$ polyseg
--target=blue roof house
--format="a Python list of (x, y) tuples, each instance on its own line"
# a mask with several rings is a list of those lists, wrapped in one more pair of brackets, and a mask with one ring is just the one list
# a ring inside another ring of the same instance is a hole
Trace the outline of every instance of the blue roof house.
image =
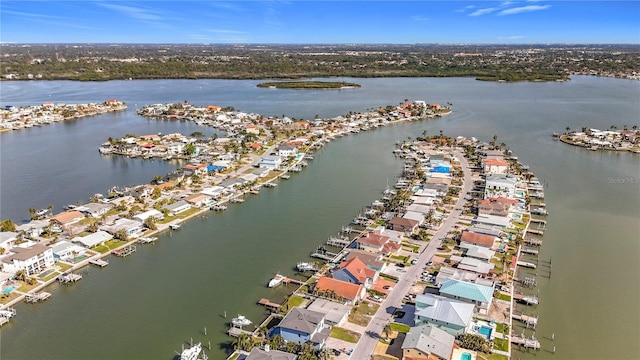
[(476, 305), (476, 311), (482, 314), (487, 314), (491, 305), (493, 297), (494, 289), (493, 287), (469, 282), (452, 279), (447, 279), (442, 284), (440, 288), (440, 295), (445, 297), (462, 301)]
[(324, 314), (306, 309), (298, 308), (293, 308), (271, 332), (270, 336), (280, 335), (287, 342), (294, 342), (300, 344), (311, 342), (315, 347), (322, 348), (326, 339), (330, 333), (330, 327), (325, 323)]

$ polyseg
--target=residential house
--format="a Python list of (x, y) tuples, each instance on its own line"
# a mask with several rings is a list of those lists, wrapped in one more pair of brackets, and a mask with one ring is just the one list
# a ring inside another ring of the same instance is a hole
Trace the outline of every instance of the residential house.
[(467, 243), (459, 244), (462, 251), (462, 255), (465, 257), (473, 258), (478, 260), (487, 262), (491, 260), (495, 254), (495, 252), (489, 248)]
[(151, 217), (155, 219), (156, 220), (160, 220), (164, 219), (164, 214), (156, 209), (153, 209), (148, 211), (134, 215), (132, 219), (137, 220), (143, 223), (149, 218)]
[(207, 175), (208, 171), (207, 168), (207, 164), (196, 164), (198, 165), (191, 164), (187, 164), (181, 167), (183, 171), (185, 176), (193, 176), (193, 175), (202, 177)]
[(357, 257), (352, 258), (352, 259), (344, 261), (338, 265), (336, 269), (333, 270), (331, 276), (336, 279), (351, 283), (365, 286), (368, 290), (375, 283), (379, 275), (378, 272), (367, 267), (365, 263)]
[(374, 230), (376, 231), (368, 233), (367, 234), (355, 240), (356, 246), (360, 249), (376, 253), (380, 253), (386, 255), (397, 252), (401, 249), (401, 245), (398, 243), (390, 241), (389, 237), (385, 235), (382, 235), (382, 231), (378, 230)]
[(139, 236), (142, 232), (144, 228), (143, 223), (135, 220), (123, 218), (118, 218), (112, 225), (108, 226), (101, 227), (106, 231), (113, 235), (117, 234), (120, 231), (124, 231), (127, 237), (135, 237)]
[(111, 209), (115, 206), (109, 203), (89, 203), (84, 205), (76, 207), (74, 210), (79, 211), (88, 216), (95, 218), (99, 218), (107, 213)]
[(350, 249), (344, 260), (350, 260), (357, 257), (369, 268), (378, 272), (382, 272), (386, 267), (386, 262), (382, 260), (382, 255), (359, 249)]
[(483, 170), (485, 174), (506, 174), (509, 168), (509, 164), (506, 160), (499, 158), (486, 158), (482, 160), (483, 166)]
[(515, 197), (516, 186), (518, 181), (517, 177), (507, 174), (488, 174), (485, 179), (485, 191), (484, 198), (486, 199), (494, 197), (499, 197), (501, 196), (511, 198)]
[(272, 156), (268, 155), (262, 157), (260, 162), (259, 164), (259, 168), (266, 168), (272, 170), (279, 170), (282, 163), (282, 160), (280, 156)]
[(265, 168), (256, 168), (252, 170), (251, 173), (259, 177), (260, 178), (264, 178), (268, 176), (270, 171), (269, 169)]
[(201, 208), (208, 207), (212, 206), (214, 203), (213, 199), (210, 196), (202, 194), (194, 194), (192, 195), (187, 197), (183, 200), (190, 204), (197, 207)]
[(448, 266), (441, 266), (435, 280), (435, 285), (440, 286), (445, 280), (449, 279), (453, 279), (476, 283), (487, 286), (494, 286), (494, 280), (483, 277), (483, 275), (476, 272), (470, 271), (465, 270)]
[(468, 231), (463, 231), (460, 238), (460, 245), (468, 244), (475, 245), (487, 248), (492, 248), (496, 239), (494, 236), (482, 234), (475, 233)]
[(494, 269), (495, 265), (492, 263), (474, 258), (468, 257), (451, 256), (450, 260), (453, 264), (453, 262), (457, 262), (458, 269), (470, 271), (477, 273), (481, 275), (486, 276)]
[(423, 224), (425, 220), (425, 216), (423, 213), (412, 211), (407, 211), (402, 217), (402, 218), (417, 221), (418, 225), (419, 226)]
[(283, 157), (292, 157), (296, 155), (298, 150), (297, 147), (290, 145), (280, 145), (278, 149), (278, 156)]
[(78, 222), (84, 218), (84, 216), (81, 212), (73, 210), (65, 211), (57, 214), (49, 219), (52, 221), (62, 226), (67, 226)]
[(38, 243), (25, 248), (21, 247), (13, 247), (11, 250), (11, 254), (2, 258), (3, 266), (3, 271), (13, 273), (24, 270), (28, 276), (40, 273), (48, 267), (53, 266), (55, 262), (52, 248)]
[(455, 341), (455, 337), (447, 332), (429, 324), (413, 327), (407, 333), (402, 346), (403, 353), (402, 360), (450, 360), (452, 355)]
[(428, 324), (438, 327), (443, 330), (454, 336), (460, 334), (465, 333), (466, 329), (471, 323), (473, 315), (474, 305), (469, 303), (451, 299), (446, 297), (432, 294), (421, 294), (416, 296), (415, 314), (414, 319), (416, 326)]
[(482, 224), (490, 226), (496, 226), (504, 228), (510, 227), (511, 223), (511, 218), (508, 216), (503, 216), (483, 214), (479, 214), (473, 219), (474, 223), (478, 224)]
[(272, 332), (272, 335), (280, 335), (287, 342), (294, 342), (300, 344), (311, 342), (318, 348), (322, 348), (330, 332), (330, 327), (326, 325), (323, 313), (295, 307), (289, 312), (285, 316)]
[(200, 193), (211, 197), (215, 199), (221, 196), (225, 190), (225, 188), (221, 186), (215, 186), (207, 188), (206, 188), (200, 191)]
[(481, 285), (476, 283), (467, 282), (454, 279), (446, 279), (440, 287), (440, 295), (449, 298), (473, 304), (475, 305), (477, 311), (482, 314), (488, 314), (492, 302), (494, 289), (493, 287)]
[(7, 231), (3, 231), (5, 232), (0, 232), (0, 247), (6, 250), (10, 250), (12, 248), (19, 236), (19, 233), (15, 232)]
[(334, 302), (324, 299), (315, 299), (306, 309), (313, 311), (324, 314), (325, 324), (332, 326), (340, 326), (347, 321), (351, 308), (350, 306)]
[(175, 216), (181, 213), (190, 209), (191, 207), (191, 203), (190, 205), (187, 201), (181, 200), (171, 204), (167, 205), (163, 208), (166, 208), (171, 216)]
[(396, 216), (389, 221), (390, 226), (391, 225), (393, 230), (406, 232), (408, 233), (412, 233), (415, 231), (419, 224), (418, 220), (404, 218)]
[(23, 232), (27, 238), (34, 238), (40, 235), (44, 232), (45, 228), (50, 225), (50, 220), (33, 220), (28, 223), (17, 226), (16, 229), (17, 232)]
[(481, 201), (478, 207), (478, 213), (481, 215), (485, 215), (506, 216), (512, 211), (514, 206), (518, 204), (518, 200), (501, 197), (495, 198), (485, 199)]
[(98, 245), (103, 245), (107, 241), (113, 239), (112, 235), (105, 231), (100, 230), (98, 231), (84, 236), (73, 238), (72, 241), (75, 242), (80, 243), (88, 248)]
[(328, 277), (320, 277), (315, 284), (314, 290), (321, 293), (329, 294), (333, 294), (340, 299), (352, 303), (362, 300), (366, 297), (366, 290), (364, 286), (350, 283)]
[(295, 360), (299, 357), (295, 354), (289, 353), (277, 350), (270, 350), (269, 345), (265, 345), (265, 349), (264, 350), (254, 347), (248, 355), (243, 360)]
[(72, 259), (80, 254), (84, 253), (87, 249), (86, 248), (72, 243), (68, 241), (63, 240), (59, 241), (52, 246), (53, 255), (55, 260), (67, 260)]

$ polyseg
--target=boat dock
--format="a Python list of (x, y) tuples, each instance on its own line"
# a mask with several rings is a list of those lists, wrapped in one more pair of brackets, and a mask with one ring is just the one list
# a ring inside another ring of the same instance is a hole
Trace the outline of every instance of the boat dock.
[(138, 243), (143, 244), (147, 244), (155, 242), (157, 239), (157, 237), (142, 237), (138, 238)]
[(543, 242), (543, 241), (539, 239), (529, 238), (525, 238), (523, 241), (525, 244), (533, 246), (541, 246)]
[(234, 337), (238, 337), (242, 334), (250, 335), (254, 334), (250, 331), (244, 330), (238, 327), (230, 327), (227, 332), (228, 335)]
[(130, 246), (118, 249), (112, 251), (112, 255), (113, 254), (120, 257), (126, 257), (136, 252), (136, 247), (132, 245), (130, 245)]
[(227, 206), (225, 205), (215, 205), (211, 207), (212, 210), (217, 211), (223, 211), (227, 209)]
[(328, 251), (322, 247), (319, 247), (315, 252), (311, 253), (311, 257), (319, 258), (327, 261), (331, 261), (340, 255), (338, 254), (340, 253), (335, 253)]
[(524, 279), (514, 278), (513, 280), (522, 284), (525, 286), (530, 287), (536, 287), (537, 285), (537, 280), (536, 282), (535, 278), (525, 277)]
[(66, 274), (63, 274), (58, 277), (58, 281), (63, 284), (68, 284), (76, 282), (82, 279), (82, 275), (70, 273)]
[(348, 246), (351, 242), (348, 237), (342, 238), (330, 237), (326, 242), (327, 245), (338, 247), (344, 247)]
[(0, 317), (0, 327), (1, 327), (5, 324), (9, 322), (9, 319), (4, 317)]
[(27, 294), (26, 293), (25, 300), (26, 302), (32, 304), (39, 302), (45, 301), (47, 299), (51, 296), (51, 293), (45, 292), (39, 292), (41, 293)]
[(535, 234), (540, 235), (544, 235), (544, 231), (543, 230), (533, 229), (527, 229), (527, 233)]
[(286, 284), (290, 284), (303, 285), (306, 283), (303, 281), (298, 280), (286, 277), (282, 280), (282, 283)]
[(105, 267), (110, 264), (108, 262), (108, 261), (101, 259), (91, 259), (93, 260), (89, 260), (89, 263), (93, 265), (97, 266), (101, 268)]
[(264, 298), (261, 298), (258, 302), (259, 305), (262, 305), (272, 311), (278, 311), (281, 307), (283, 305), (276, 303), (272, 302), (268, 299)]
[(525, 248), (521, 248), (521, 252), (526, 254), (537, 255), (539, 254), (539, 251), (537, 249)]
[(532, 296), (516, 293), (513, 294), (513, 299), (518, 302), (523, 303), (527, 305), (538, 305), (539, 303), (538, 299), (536, 296)]
[(525, 337), (519, 336), (511, 336), (510, 339), (511, 343), (519, 346), (523, 346), (528, 349), (529, 348), (537, 350), (539, 350), (541, 346), (539, 341), (535, 338), (529, 339)]
[(517, 265), (523, 267), (529, 268), (536, 269), (536, 264), (528, 262), (522, 261), (518, 260), (520, 261), (517, 261)]
[(533, 328), (535, 328), (537, 324), (538, 319), (537, 317), (521, 314), (519, 315), (513, 314), (512, 317), (515, 320), (517, 320), (525, 324), (527, 328), (531, 326)]

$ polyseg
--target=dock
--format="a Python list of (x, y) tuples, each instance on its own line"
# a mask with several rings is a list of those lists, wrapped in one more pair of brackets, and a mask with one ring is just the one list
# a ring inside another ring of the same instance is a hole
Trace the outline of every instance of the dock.
[(66, 274), (63, 274), (58, 277), (58, 281), (63, 284), (67, 284), (74, 283), (82, 279), (82, 275), (70, 273)]
[(157, 237), (142, 237), (138, 238), (138, 243), (143, 244), (147, 244), (155, 242), (157, 239)]
[(528, 287), (536, 287), (537, 285), (537, 280), (536, 282), (535, 278), (525, 277), (524, 279), (516, 278), (512, 279), (516, 282), (518, 282)]
[(527, 326), (525, 327), (530, 327), (535, 328), (537, 324), (538, 319), (537, 317), (521, 314), (519, 315), (513, 314), (512, 318), (525, 324)]
[(544, 235), (544, 231), (543, 230), (533, 229), (527, 229), (527, 233), (535, 234), (540, 235)]
[(539, 303), (538, 299), (536, 296), (532, 296), (516, 293), (513, 294), (513, 299), (518, 302), (528, 305), (538, 305)]
[(282, 280), (282, 283), (286, 284), (290, 284), (303, 285), (306, 283), (303, 281), (298, 280), (286, 277)]
[(10, 321), (9, 320), (9, 319), (4, 317), (0, 317), (0, 327), (1, 327)]
[(120, 257), (126, 257), (136, 252), (136, 247), (132, 245), (130, 245), (130, 246), (118, 249), (112, 251), (112, 255), (113, 254)]
[(227, 209), (227, 206), (225, 205), (215, 205), (211, 207), (211, 210), (218, 211), (223, 211)]
[(328, 251), (322, 247), (319, 247), (316, 251), (312, 252), (310, 256), (313, 257), (322, 259), (327, 261), (331, 261), (337, 257), (339, 256), (339, 254)]
[(536, 269), (536, 264), (528, 262), (522, 261), (518, 260), (520, 261), (517, 261), (517, 265), (523, 267), (529, 268)]
[(521, 252), (526, 254), (537, 255), (539, 254), (539, 251), (537, 249), (525, 248), (521, 248)]
[(533, 246), (540, 246), (543, 244), (543, 240), (531, 238), (525, 238), (523, 241), (525, 244)]
[(39, 292), (41, 293), (27, 294), (26, 293), (25, 300), (26, 302), (32, 304), (39, 302), (41, 302), (47, 300), (51, 295), (51, 293), (45, 292)]
[(349, 245), (352, 241), (347, 237), (342, 238), (330, 237), (326, 242), (327, 245), (338, 247), (345, 247)]
[(283, 305), (276, 303), (272, 302), (268, 299), (264, 298), (261, 298), (258, 302), (259, 305), (262, 305), (272, 311), (278, 311), (281, 307)]
[(510, 339), (511, 343), (519, 346), (523, 346), (528, 349), (529, 348), (537, 350), (539, 350), (541, 346), (539, 341), (535, 338), (529, 339), (525, 337), (519, 336), (511, 336)]
[(93, 265), (97, 266), (101, 268), (105, 267), (110, 264), (108, 262), (108, 261), (101, 259), (91, 259), (93, 260), (89, 260), (89, 263)]
[(250, 335), (254, 334), (250, 331), (244, 330), (240, 328), (236, 327), (230, 327), (227, 332), (228, 335), (234, 337), (238, 337), (242, 334)]

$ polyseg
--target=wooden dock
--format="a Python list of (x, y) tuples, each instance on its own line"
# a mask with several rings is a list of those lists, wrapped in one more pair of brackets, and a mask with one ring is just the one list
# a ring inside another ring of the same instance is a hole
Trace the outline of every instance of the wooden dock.
[(537, 249), (525, 248), (521, 248), (521, 252), (526, 254), (537, 255), (539, 254), (539, 251)]
[(351, 242), (348, 237), (341, 238), (331, 237), (326, 241), (327, 246), (328, 245), (338, 247), (344, 247), (348, 246)]
[(535, 287), (537, 286), (537, 282), (535, 278), (527, 277), (523, 278), (525, 279), (516, 278), (512, 279), (516, 282), (518, 282), (528, 287)]
[(282, 283), (286, 284), (290, 284), (303, 285), (306, 283), (303, 281), (286, 277), (282, 280)]
[(322, 259), (327, 261), (331, 261), (337, 257), (339, 256), (339, 254), (328, 251), (322, 247), (319, 247), (316, 251), (312, 252), (310, 256), (313, 257)]
[(534, 338), (530, 339), (520, 336), (511, 336), (510, 339), (511, 343), (519, 346), (523, 346), (528, 349), (529, 348), (537, 350), (539, 350), (541, 346), (539, 341), (538, 340)]
[(281, 307), (283, 305), (276, 303), (272, 302), (268, 299), (264, 298), (261, 298), (258, 302), (258, 304), (262, 305), (269, 309), (273, 311), (278, 311)]
[(253, 333), (250, 331), (244, 330), (240, 328), (236, 327), (230, 327), (227, 332), (228, 335), (234, 337), (238, 337), (242, 334), (245, 334), (251, 336)]
[(511, 317), (515, 320), (518, 320), (526, 325), (526, 327), (530, 327), (535, 328), (537, 324), (538, 318), (533, 316), (530, 316), (522, 314), (518, 315), (515, 314)]
[(108, 261), (101, 259), (91, 259), (93, 260), (89, 260), (89, 263), (93, 265), (97, 266), (101, 268), (105, 267), (110, 264), (108, 262)]
[(67, 284), (74, 283), (82, 279), (82, 275), (70, 273), (66, 274), (63, 274), (58, 277), (58, 281), (63, 284)]
[(136, 247), (132, 245), (130, 245), (128, 246), (123, 248), (117, 249), (112, 251), (112, 255), (113, 254), (120, 257), (126, 257), (136, 252)]
[(527, 233), (529, 233), (539, 235), (544, 235), (544, 231), (543, 230), (533, 229), (527, 229)]
[(0, 317), (0, 327), (1, 327), (10, 321), (9, 320), (9, 319), (4, 317)]
[(533, 246), (540, 246), (543, 244), (543, 240), (531, 238), (525, 238), (523, 241), (525, 244)]
[(26, 293), (25, 300), (26, 302), (32, 304), (39, 302), (41, 302), (47, 300), (51, 295), (51, 293), (45, 292), (39, 292), (41, 293), (27, 294)]
[(517, 263), (518, 266), (529, 268), (536, 269), (536, 264), (528, 262), (518, 260)]

